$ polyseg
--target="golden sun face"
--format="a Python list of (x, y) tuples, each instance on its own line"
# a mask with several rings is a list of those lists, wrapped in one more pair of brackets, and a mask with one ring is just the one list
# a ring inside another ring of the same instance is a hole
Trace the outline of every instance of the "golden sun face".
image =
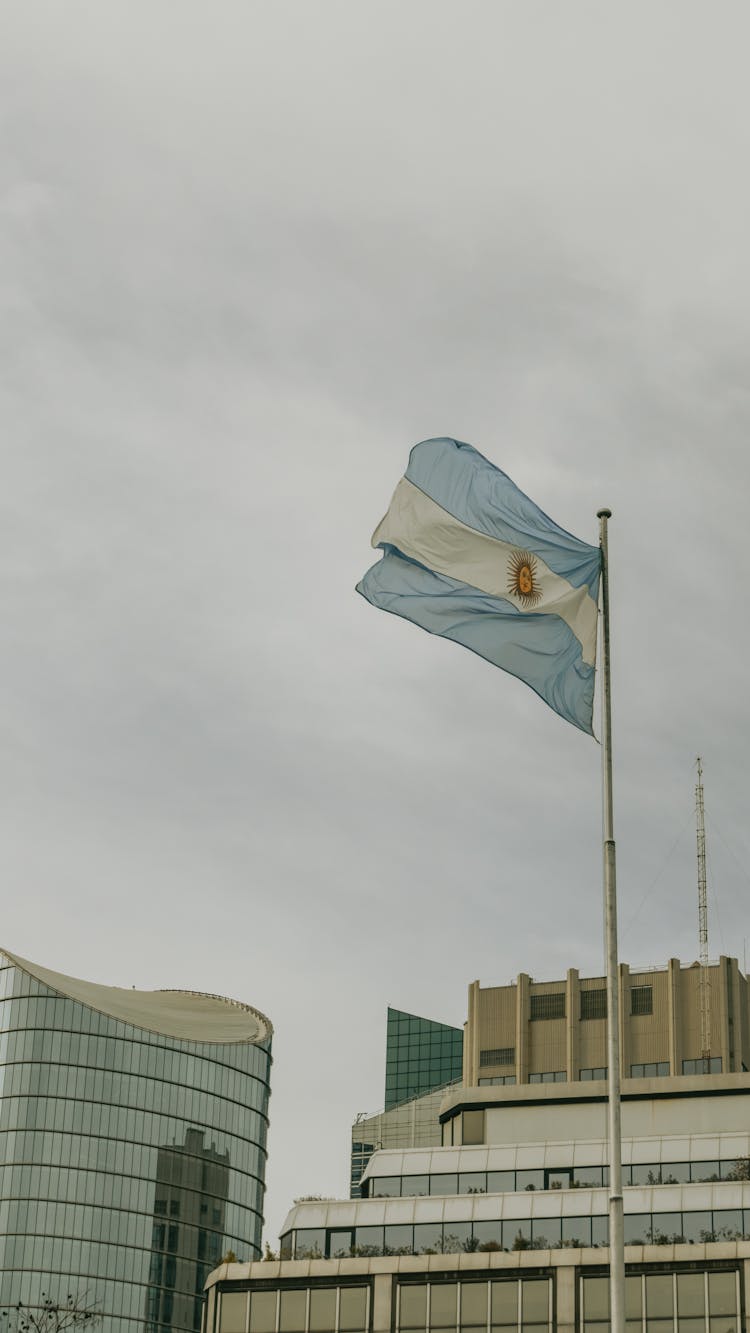
[(536, 558), (528, 551), (516, 550), (511, 555), (508, 566), (507, 591), (521, 602), (523, 606), (531, 607), (540, 601), (543, 595), (538, 580)]

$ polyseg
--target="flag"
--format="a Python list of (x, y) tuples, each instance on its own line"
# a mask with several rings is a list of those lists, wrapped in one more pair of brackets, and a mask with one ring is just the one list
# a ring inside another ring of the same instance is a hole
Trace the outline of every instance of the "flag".
[(469, 445), (447, 437), (422, 441), (412, 449), (406, 473), (399, 482), (387, 513), (372, 535), (372, 546), (383, 551), (381, 559), (367, 571), (356, 590), (375, 606), (408, 619), (429, 632), (457, 642), (525, 682), (565, 719), (592, 735), (599, 581), (601, 550), (579, 540), (555, 524), (501, 471)]

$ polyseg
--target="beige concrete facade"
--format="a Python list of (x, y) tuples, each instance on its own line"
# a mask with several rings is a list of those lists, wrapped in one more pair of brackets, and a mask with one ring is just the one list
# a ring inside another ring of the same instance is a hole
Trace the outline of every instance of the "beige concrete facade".
[[(367, 1326), (372, 1333), (391, 1333), (398, 1328), (397, 1297), (400, 1284), (413, 1281), (471, 1283), (484, 1280), (548, 1278), (551, 1290), (550, 1321), (534, 1327), (561, 1333), (578, 1333), (584, 1326), (580, 1308), (581, 1281), (590, 1273), (606, 1273), (607, 1252), (597, 1248), (499, 1253), (310, 1260), (224, 1265), (209, 1275), (202, 1333), (245, 1333), (250, 1326), (248, 1296), (255, 1290), (289, 1290), (361, 1283), (368, 1288)], [(742, 1307), (750, 1273), (750, 1242), (742, 1241), (701, 1245), (629, 1246), (624, 1250), (627, 1273), (648, 1272), (652, 1265), (661, 1272), (728, 1270), (735, 1272), (738, 1285), (738, 1307)], [(741, 1324), (732, 1316), (710, 1321), (710, 1328), (734, 1333)], [(278, 1320), (279, 1333), (290, 1333), (282, 1319)], [(599, 1323), (586, 1326), (600, 1329), (605, 1326)], [(632, 1327), (641, 1328), (641, 1318)]]
[[(605, 978), (582, 978), (571, 968), (564, 979), (538, 983), (522, 972), (512, 985), (482, 988), (477, 980), (469, 986), (468, 1019), (465, 1026), (463, 1086), (478, 1087), (481, 1081), (503, 1077), (522, 1085), (544, 1075), (571, 1082), (596, 1076), (607, 1064), (606, 1039)], [(634, 972), (625, 963), (620, 966), (621, 1072), (624, 1078), (643, 1076), (639, 1066), (659, 1064), (661, 1074), (683, 1075), (684, 1063), (701, 1059), (701, 968), (696, 964), (686, 966), (671, 958), (665, 968)], [(709, 968), (710, 1057), (721, 1060), (720, 1072), (727, 1074), (750, 1069), (750, 998), (747, 981), (734, 958), (724, 956)]]

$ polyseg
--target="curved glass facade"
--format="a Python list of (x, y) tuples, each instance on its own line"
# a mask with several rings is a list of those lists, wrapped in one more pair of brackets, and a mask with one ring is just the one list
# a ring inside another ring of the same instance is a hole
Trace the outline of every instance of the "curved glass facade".
[[(229, 1249), (247, 1261), (260, 1255), (271, 1054), (270, 1024), (260, 1023), (256, 1039), (207, 1042), (173, 1038), (127, 1023), (53, 989), (0, 952), (0, 1307), (39, 1301), (42, 1290), (55, 1296), (86, 1292), (104, 1314), (103, 1327), (115, 1333), (195, 1333), (199, 1328), (205, 1278)], [(203, 998), (216, 1009), (216, 997), (188, 997), (194, 1012)]]

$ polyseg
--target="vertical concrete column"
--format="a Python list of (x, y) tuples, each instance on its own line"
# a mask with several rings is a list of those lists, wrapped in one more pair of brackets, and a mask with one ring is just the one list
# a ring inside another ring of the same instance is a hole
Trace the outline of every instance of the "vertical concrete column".
[(681, 1010), (681, 972), (679, 959), (670, 958), (667, 965), (668, 975), (668, 1007), (669, 1041), (668, 1045), (670, 1066), (670, 1074), (674, 1076), (682, 1073)]
[(572, 1264), (556, 1267), (555, 1277), (556, 1291), (556, 1312), (555, 1333), (575, 1333), (576, 1291), (578, 1268)]
[(468, 1018), (464, 1034), (463, 1059), (463, 1085), (467, 1087), (476, 1086), (478, 1080), (480, 1043), (479, 1020), (480, 984), (478, 980), (469, 984), (468, 993)]
[(619, 965), (619, 1027), (620, 1049), (620, 1072), (622, 1078), (630, 1076), (632, 1048), (631, 1036), (630, 971), (628, 964), (623, 963)]
[(528, 1083), (529, 1051), (529, 995), (530, 979), (527, 974), (522, 973), (518, 975), (516, 986), (516, 1080), (518, 1084)]
[(733, 1019), (733, 1023), (730, 1028), (729, 1035), (730, 1055), (734, 1054), (731, 1065), (731, 1072), (741, 1072), (743, 1056), (743, 1026), (741, 1016), (741, 1001), (739, 969), (737, 960), (733, 958), (727, 958), (727, 984), (729, 996), (731, 1000), (729, 1007), (730, 1015)]
[(569, 969), (566, 978), (566, 1077), (569, 1082), (577, 1080), (579, 1063), (580, 1001), (580, 990), (579, 973), (577, 969)]
[(373, 1281), (373, 1312), (372, 1327), (373, 1333), (390, 1333), (393, 1326), (392, 1319), (396, 1312), (392, 1310), (393, 1295), (395, 1290), (395, 1284), (391, 1273), (375, 1274)]
[(727, 992), (727, 958), (722, 955), (719, 962), (719, 967), (710, 969), (711, 1035), (711, 1055), (721, 1055), (722, 1063), (722, 1072), (730, 1072), (729, 1051), (729, 1038)]

